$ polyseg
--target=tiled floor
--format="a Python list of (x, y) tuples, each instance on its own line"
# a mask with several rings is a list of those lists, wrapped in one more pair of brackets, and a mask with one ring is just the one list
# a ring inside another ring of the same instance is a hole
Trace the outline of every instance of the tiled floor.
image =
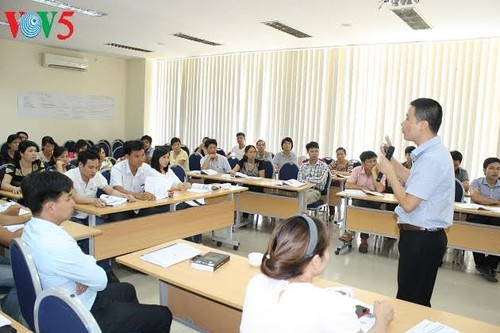
[[(433, 307), (495, 324), (500, 326), (500, 317), (497, 312), (500, 307), (500, 283), (486, 282), (475, 270), (471, 252), (466, 252), (463, 265), (456, 265), (452, 263), (453, 251), (448, 250), (443, 265), (439, 271), (432, 300)], [(331, 280), (336, 280), (347, 285), (369, 290), (384, 295), (394, 297), (397, 289), (396, 281), (397, 261), (398, 254), (397, 247), (397, 242), (378, 239), (381, 249), (375, 253), (374, 249), (375, 237), (369, 239), (370, 247), (368, 255), (357, 252), (357, 247), (335, 256), (333, 252), (340, 243), (337, 239), (341, 231), (336, 227), (332, 227), (332, 242), (331, 249), (332, 253), (329, 265), (322, 277)], [(223, 246), (223, 250), (244, 256), (253, 251), (264, 252), (273, 226), (268, 220), (263, 220), (259, 225), (241, 229), (233, 236), (241, 242), (239, 250), (235, 251), (229, 246)], [(136, 287), (141, 301), (147, 303), (158, 303), (158, 284), (156, 280), (145, 275), (121, 267), (115, 270), (121, 280), (133, 283)], [(175, 322), (172, 326), (172, 332), (192, 332), (194, 330)], [(205, 234), (203, 238), (203, 245), (216, 247), (210, 238), (210, 234)]]

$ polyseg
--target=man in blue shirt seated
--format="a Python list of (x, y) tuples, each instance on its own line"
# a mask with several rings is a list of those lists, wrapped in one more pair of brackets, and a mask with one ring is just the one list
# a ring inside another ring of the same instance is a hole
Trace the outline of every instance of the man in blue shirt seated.
[[(499, 206), (500, 204), (500, 159), (496, 157), (486, 158), (483, 164), (483, 171), (486, 177), (481, 177), (472, 181), (470, 188), (470, 193), (472, 202), (477, 204)], [(495, 275), (500, 261), (500, 257), (495, 255), (488, 255), (483, 253), (473, 252), (476, 268), (485, 279), (491, 282), (498, 282)], [(466, 221), (491, 225), (500, 226), (500, 218), (492, 216), (485, 216), (469, 214)]]
[[(405, 120), (401, 123), (404, 139), (415, 142), (417, 147), (412, 153), (412, 169), (407, 169), (394, 158), (389, 161), (384, 155), (380, 159), (380, 168), (392, 185), (394, 194), (399, 203), (395, 211), (398, 216), (398, 224), (400, 231), (400, 237), (398, 245), (400, 254), (398, 266), (398, 289), (397, 298), (430, 307), (430, 302), (439, 266), (447, 246), (447, 237), (445, 231), (453, 222), (455, 184), (452, 160), (450, 154), (437, 135), (442, 121), (443, 113), (441, 105), (437, 101), (426, 98), (420, 98), (411, 102)], [(390, 139), (386, 137), (387, 144), (391, 145)], [(400, 180), (406, 185), (402, 186)]]
[(463, 156), (460, 152), (455, 150), (450, 152), (453, 162), (455, 177), (457, 179), (461, 182), (463, 186), (465, 191), (468, 192), (469, 190), (469, 178), (467, 170), (461, 167), (461, 163), (463, 158)]
[(33, 173), (25, 177), (21, 185), (25, 205), (33, 212), (33, 217), (26, 225), (23, 231), (22, 239), (28, 247), (37, 268), (43, 289), (58, 287), (62, 288), (75, 295), (92, 314), (103, 332), (169, 332), (172, 316), (168, 308), (163, 306), (139, 304), (134, 286), (127, 283), (117, 283), (107, 284), (106, 272), (97, 264), (94, 257), (84, 254), (76, 242), (64, 229), (60, 228), (60, 224), (71, 216), (75, 202), (72, 197), (73, 184), (70, 178), (57, 172), (45, 172), (43, 173)]

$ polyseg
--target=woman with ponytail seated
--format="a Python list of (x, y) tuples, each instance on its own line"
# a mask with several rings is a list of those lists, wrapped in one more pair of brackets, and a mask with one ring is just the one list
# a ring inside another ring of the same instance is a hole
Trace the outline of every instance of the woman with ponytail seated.
[[(312, 282), (313, 278), (323, 273), (328, 264), (330, 239), (326, 229), (320, 221), (305, 215), (292, 217), (277, 225), (272, 234), (261, 265), (261, 274), (254, 277), (247, 287), (240, 330), (241, 333), (274, 332), (301, 333), (316, 332), (337, 332), (342, 333), (361, 332), (361, 326), (355, 311), (355, 300), (332, 290), (316, 287)], [(393, 318), (393, 309), (390, 303), (384, 301), (374, 303), (374, 313), (377, 321), (369, 332), (386, 332), (389, 324)]]

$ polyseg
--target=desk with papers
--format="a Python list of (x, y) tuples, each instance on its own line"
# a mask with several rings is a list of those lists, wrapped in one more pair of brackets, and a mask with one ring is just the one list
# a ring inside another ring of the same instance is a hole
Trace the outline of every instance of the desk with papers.
[[(247, 258), (196, 244), (190, 244), (204, 253), (211, 251), (221, 252), (230, 255), (230, 260), (214, 272), (203, 271), (192, 268), (188, 260), (167, 268), (161, 267), (141, 259), (142, 255), (175, 243), (185, 242), (177, 239), (177, 241), (118, 257), (117, 262), (159, 279), (160, 288), (160, 304), (168, 305), (174, 316), (182, 322), (197, 329), (212, 332), (238, 332), (240, 324), (246, 286), (251, 278), (260, 273), (259, 267), (253, 267), (249, 265)], [(463, 332), (498, 333), (500, 327), (476, 320), (436, 309), (430, 308), (352, 287), (354, 293), (354, 297), (368, 304), (372, 304), (376, 300), (389, 300), (394, 306), (395, 316), (394, 321), (390, 324), (388, 332), (393, 333), (405, 332), (425, 319), (442, 323)], [(320, 287), (340, 287), (339, 283), (318, 278), (313, 282)]]

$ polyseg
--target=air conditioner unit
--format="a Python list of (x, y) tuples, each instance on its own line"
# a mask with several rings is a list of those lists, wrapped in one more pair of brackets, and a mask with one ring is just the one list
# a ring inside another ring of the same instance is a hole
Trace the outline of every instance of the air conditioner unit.
[(45, 67), (65, 69), (80, 71), (86, 71), (88, 68), (88, 61), (85, 59), (65, 56), (46, 53), (43, 54), (42, 65)]

